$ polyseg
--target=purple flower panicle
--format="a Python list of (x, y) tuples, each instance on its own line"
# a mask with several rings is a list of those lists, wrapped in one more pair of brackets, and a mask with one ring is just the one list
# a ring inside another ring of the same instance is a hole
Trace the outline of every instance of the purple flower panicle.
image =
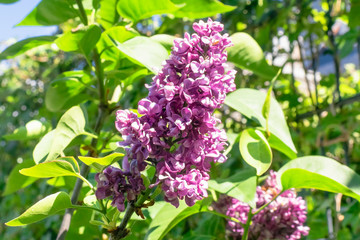
[[(288, 239), (292, 240), (299, 239), (303, 236), (307, 236), (310, 228), (304, 225), (306, 218), (306, 203), (300, 196), (299, 198), (294, 190), (287, 190), (279, 196), (271, 203), (256, 215), (252, 219), (252, 224), (249, 230), (249, 239), (257, 239), (261, 240), (270, 239)], [(233, 198), (223, 195), (214, 205), (216, 210), (229, 216), (238, 219), (241, 223), (245, 224), (247, 220), (247, 216), (250, 209), (249, 205)], [(272, 170), (268, 179), (267, 179), (262, 187), (257, 187), (256, 196), (256, 207), (259, 208), (273, 199), (276, 195), (280, 193), (280, 189), (276, 183), (276, 173)], [(227, 226), (228, 235), (235, 239), (241, 239), (244, 229), (240, 224), (232, 221), (228, 221)]]
[(190, 206), (194, 205), (197, 200), (207, 197), (207, 191), (211, 162), (223, 162), (227, 159), (221, 152), (226, 144), (226, 135), (224, 131), (217, 128), (219, 120), (213, 116), (213, 111), (224, 103), (226, 94), (236, 88), (234, 81), (236, 71), (230, 69), (226, 63), (227, 59), (226, 48), (232, 45), (227, 34), (222, 35), (223, 25), (208, 18), (207, 22), (194, 23), (193, 27), (196, 33), (192, 34), (185, 33), (184, 39), (175, 39), (169, 59), (164, 62), (162, 68), (154, 78), (151, 84), (147, 86), (149, 93), (147, 97), (138, 102), (138, 112), (141, 116), (127, 110), (117, 110), (115, 126), (122, 135), (123, 141), (118, 144), (126, 149), (126, 155), (123, 162), (123, 168), (136, 164), (139, 171), (144, 170), (147, 163), (152, 162), (156, 167), (157, 182), (151, 186), (161, 184), (165, 200), (177, 207), (182, 199)]

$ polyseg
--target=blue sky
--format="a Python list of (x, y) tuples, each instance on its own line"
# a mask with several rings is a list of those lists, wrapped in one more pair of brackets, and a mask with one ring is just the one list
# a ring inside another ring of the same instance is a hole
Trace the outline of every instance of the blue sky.
[(29, 13), (30, 13), (41, 0), (21, 0), (17, 2), (12, 4), (0, 4), (0, 43), (10, 38), (15, 38), (19, 41), (28, 37), (44, 35), (49, 35), (57, 31), (55, 26), (48, 27), (36, 26), (25, 26), (13, 27), (18, 23)]

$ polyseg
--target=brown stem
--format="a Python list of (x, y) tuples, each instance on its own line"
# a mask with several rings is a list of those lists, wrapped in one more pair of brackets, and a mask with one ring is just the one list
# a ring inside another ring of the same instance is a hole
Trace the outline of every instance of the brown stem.
[[(100, 57), (96, 49), (94, 51), (95, 73), (97, 77), (100, 102), (98, 109), (98, 116), (95, 124), (94, 131), (97, 135), (99, 135), (105, 119), (109, 113), (106, 102), (104, 94), (104, 79), (103, 70), (102, 70)], [(56, 240), (64, 240), (70, 226), (72, 215), (75, 209), (67, 209), (63, 218)], [(71, 200), (72, 204), (76, 204), (78, 198), (82, 187), (83, 182), (81, 179), (77, 179), (72, 195)], [(91, 142), (91, 149), (87, 155), (95, 157), (97, 155), (96, 148), (97, 143), (98, 139), (94, 137)], [(86, 178), (90, 170), (90, 167), (84, 164), (83, 164), (81, 168), (81, 175)]]
[(308, 72), (306, 67), (305, 64), (305, 60), (303, 54), (303, 47), (300, 40), (298, 38), (297, 42), (299, 47), (300, 59), (301, 62), (304, 70), (305, 75), (305, 79), (309, 96), (313, 105), (315, 109), (315, 105), (316, 107), (314, 100), (312, 96), (310, 84), (310, 82), (307, 75)]
[[(135, 212), (136, 208), (141, 208), (146, 200), (150, 197), (149, 196), (153, 189), (149, 188), (144, 192), (142, 194), (135, 203), (133, 202), (129, 202), (123, 219), (122, 220), (118, 228), (110, 234), (110, 240), (119, 240), (125, 237), (126, 237), (129, 232), (129, 231), (126, 227), (133, 213)], [(155, 182), (157, 178), (156, 173), (151, 180), (151, 184), (155, 183)]]

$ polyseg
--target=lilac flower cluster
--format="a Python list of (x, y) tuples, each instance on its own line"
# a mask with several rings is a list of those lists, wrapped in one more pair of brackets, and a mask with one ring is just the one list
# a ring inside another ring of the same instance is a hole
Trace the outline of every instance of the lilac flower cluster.
[(125, 171), (111, 166), (107, 167), (102, 173), (96, 173), (95, 179), (98, 183), (96, 192), (95, 193), (97, 199), (104, 199), (108, 197), (112, 197), (112, 206), (116, 206), (119, 211), (125, 211), (125, 204), (124, 206), (125, 199), (125, 194), (128, 201), (135, 200), (138, 194), (145, 189), (141, 176), (139, 173), (137, 165), (132, 164), (132, 165), (125, 169)]
[[(300, 196), (299, 198), (294, 190), (287, 190), (279, 196), (270, 204), (252, 218), (252, 224), (249, 230), (249, 239), (288, 239), (292, 240), (299, 239), (303, 236), (307, 236), (310, 228), (304, 225), (306, 218), (306, 203)], [(247, 220), (247, 216), (250, 209), (249, 205), (238, 200), (224, 195), (219, 200), (214, 206), (216, 210), (231, 217), (238, 219), (241, 223), (245, 224)], [(271, 171), (268, 179), (267, 179), (262, 187), (257, 187), (256, 196), (256, 207), (259, 208), (270, 201), (281, 192), (276, 182), (276, 173)], [(235, 239), (241, 239), (244, 229), (240, 224), (233, 221), (228, 221), (227, 225), (228, 235)]]
[[(215, 126), (220, 122), (211, 114), (224, 102), (226, 93), (235, 90), (234, 80), (236, 71), (230, 70), (227, 64), (227, 53), (224, 49), (232, 45), (227, 34), (221, 35), (223, 25), (210, 19), (206, 22), (194, 23), (193, 27), (196, 32), (190, 36), (187, 32), (184, 39), (175, 39), (170, 58), (163, 65), (162, 69), (153, 79), (152, 84), (148, 86), (149, 92), (147, 97), (138, 102), (138, 112), (141, 116), (127, 110), (117, 110), (115, 126), (122, 135), (123, 141), (118, 144), (126, 149), (126, 155), (123, 160), (123, 169), (129, 169), (129, 165), (137, 167), (138, 171), (143, 171), (148, 163), (156, 165), (157, 182), (151, 186), (161, 184), (165, 200), (177, 207), (180, 199), (185, 199), (186, 203), (190, 206), (207, 195), (210, 165), (211, 162), (223, 162), (227, 159), (221, 152), (226, 144), (226, 133)], [(111, 179), (115, 175), (121, 179), (126, 175), (129, 183), (133, 180), (140, 184), (140, 175), (120, 173), (112, 174), (112, 167), (97, 177), (99, 187), (97, 196), (101, 198), (115, 193), (114, 200), (119, 209), (123, 209), (123, 194), (127, 192), (128, 200), (133, 199), (133, 192), (128, 188), (122, 186), (125, 180)], [(121, 186), (114, 187), (118, 182)], [(105, 177), (104, 182), (100, 176)], [(139, 187), (134, 193), (138, 193)]]

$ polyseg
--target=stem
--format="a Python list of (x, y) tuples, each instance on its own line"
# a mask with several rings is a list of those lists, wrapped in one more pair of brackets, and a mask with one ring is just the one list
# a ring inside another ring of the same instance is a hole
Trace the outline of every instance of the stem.
[[(95, 124), (94, 131), (98, 136), (103, 125), (105, 119), (109, 113), (107, 110), (107, 108), (104, 91), (104, 76), (99, 55), (96, 49), (94, 49), (94, 56), (93, 56), (95, 64), (95, 73), (97, 77), (100, 102), (98, 109), (98, 116)], [(63, 218), (56, 240), (64, 240), (70, 226), (72, 215), (75, 209), (67, 209)], [(72, 195), (71, 200), (72, 204), (76, 204), (78, 198), (82, 187), (83, 181), (82, 179), (77, 179)], [(96, 156), (97, 154), (95, 150), (97, 145), (98, 139), (93, 137), (91, 144), (92, 150), (89, 151), (88, 156)], [(81, 172), (80, 173), (83, 178), (86, 178), (90, 171), (90, 167), (84, 164), (83, 164), (81, 168)], [(77, 0), (77, 2), (80, 2), (79, 9), (83, 9), (82, 5), (80, 0)]]
[(283, 193), (283, 191), (279, 193), (273, 198), (273, 199), (259, 208), (252, 214), (255, 215), (257, 214), (265, 208), (274, 201), (277, 197)]
[[(139, 199), (134, 203), (135, 202), (129, 202), (123, 219), (122, 220), (118, 228), (110, 234), (110, 240), (118, 240), (124, 238), (128, 234), (129, 230), (127, 229), (126, 228), (127, 224), (130, 219), (136, 208), (141, 208), (141, 207), (148, 198), (153, 189), (149, 188), (144, 192), (143, 192)], [(156, 179), (156, 175), (155, 173), (151, 181), (151, 184), (155, 183)]]
[(359, 102), (360, 100), (360, 94), (357, 94), (351, 97), (342, 99), (342, 100), (326, 106), (324, 108), (318, 109), (315, 111), (311, 111), (301, 114), (296, 117), (296, 121), (310, 117), (311, 117), (315, 114), (319, 114), (326, 111), (330, 111), (332, 107), (341, 107), (345, 105), (354, 103), (355, 102)]
[(100, 213), (104, 216), (105, 216), (104, 214), (100, 209), (88, 206), (75, 205), (71, 206), (74, 208), (72, 209), (88, 209), (96, 211)]
[(84, 25), (88, 25), (88, 21), (86, 13), (82, 3), (82, 0), (76, 0), (77, 6), (78, 4), (80, 14), (80, 18)]
[(305, 79), (309, 96), (311, 100), (312, 104), (316, 110), (316, 106), (314, 100), (312, 96), (310, 84), (310, 82), (308, 78), (308, 73), (307, 69), (305, 65), (305, 61), (303, 53), (303, 47), (301, 42), (298, 38), (297, 41), (299, 49), (300, 56), (300, 60), (302, 64), (302, 66), (304, 70), (305, 75)]
[(326, 12), (326, 16), (328, 21), (327, 26), (327, 33), (331, 47), (333, 51), (333, 55), (335, 71), (336, 83), (336, 87), (333, 94), (334, 98), (333, 102), (337, 101), (341, 101), (341, 96), (339, 86), (340, 88), (340, 57), (338, 51), (338, 47), (335, 41), (335, 36), (333, 30), (332, 32), (332, 27), (334, 23), (331, 13), (333, 9), (333, 5), (332, 1), (328, 0), (327, 1), (329, 6), (329, 10)]
[(253, 216), (252, 212), (252, 208), (250, 207), (247, 218), (247, 221), (244, 228), (244, 232), (242, 238), (242, 240), (246, 240), (248, 239), (249, 229), (251, 222), (251, 220)]
[(214, 211), (210, 211), (208, 212), (218, 216), (222, 217), (226, 219), (228, 219), (239, 224), (244, 228), (245, 226), (245, 224), (244, 224), (239, 220), (237, 218), (231, 217), (227, 215), (219, 213), (219, 212)]

